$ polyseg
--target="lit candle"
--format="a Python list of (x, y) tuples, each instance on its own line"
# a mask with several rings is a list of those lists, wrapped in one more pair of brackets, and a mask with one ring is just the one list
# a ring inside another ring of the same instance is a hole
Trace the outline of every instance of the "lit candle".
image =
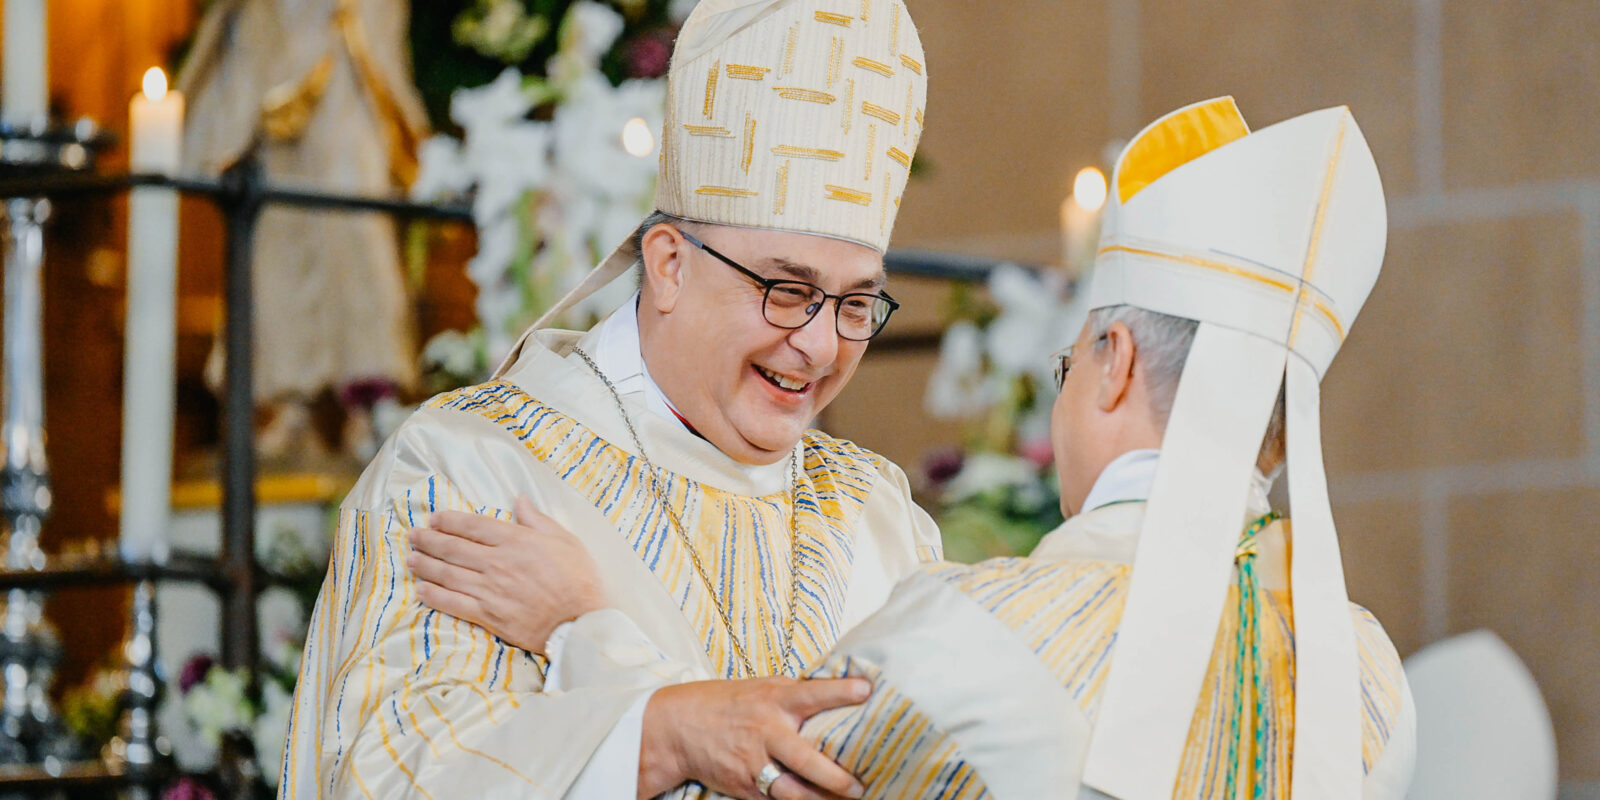
[(4, 0), (3, 64), (0, 68), (0, 100), (3, 104), (3, 117), (7, 122), (28, 126), (46, 118), (48, 112), (46, 0)]
[[(137, 187), (130, 192), (123, 422), (120, 547), (124, 560), (164, 562), (167, 557), (173, 446), (176, 327), (176, 268), (178, 237), (178, 196), (169, 188)], [(145, 73), (143, 94), (135, 96), (130, 106), (130, 162), (133, 173), (174, 174), (179, 166), (184, 102), (180, 93), (167, 90), (165, 74), (155, 67)]]
[(1098, 168), (1086, 167), (1075, 176), (1073, 191), (1063, 202), (1061, 209), (1061, 222), (1063, 242), (1063, 263), (1070, 275), (1081, 276), (1087, 272), (1095, 258), (1098, 244), (1101, 212), (1107, 197), (1107, 184), (1103, 174)]

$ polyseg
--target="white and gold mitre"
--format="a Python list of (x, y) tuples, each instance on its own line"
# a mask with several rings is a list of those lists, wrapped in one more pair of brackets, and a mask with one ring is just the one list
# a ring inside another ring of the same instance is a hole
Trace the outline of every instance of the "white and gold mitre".
[(1206, 671), (1232, 572), (1257, 454), (1281, 384), (1286, 390), (1287, 471), (1294, 526), (1290, 577), (1296, 649), (1292, 795), (1300, 800), (1356, 798), (1361, 794), (1360, 695), (1356, 647), (1327, 490), (1320, 443), (1319, 383), (1377, 279), (1386, 244), (1386, 208), (1377, 169), (1362, 134), (1346, 107), (1312, 112), (1251, 134), (1231, 98), (1220, 98), (1172, 112), (1131, 141), (1116, 166), (1090, 293), (1091, 308), (1127, 305), (1200, 322), (1176, 395), (1139, 544), (1126, 606), (1085, 770), (1085, 784), (1120, 800), (1171, 797), (1191, 718)]
[(920, 39), (902, 0), (702, 0), (685, 23), (673, 57), (656, 206), (668, 214), (703, 222), (822, 235), (854, 241), (885, 252), (923, 127), (927, 81)]
[(1151, 125), (1129, 144), (1116, 165), (1091, 291), (1091, 307), (1129, 305), (1242, 330), (1285, 344), (1323, 375), (1379, 275), (1386, 239), (1386, 208), (1377, 169), (1360, 130), (1346, 108), (1331, 108), (1307, 114), (1251, 134), (1231, 98), (1220, 98), (1176, 111)]
[[(921, 41), (903, 0), (700, 0), (680, 31), (668, 77), (668, 95), (655, 207), (668, 214), (700, 222), (828, 236), (886, 251), (924, 123), (927, 79)], [(630, 239), (619, 247), (529, 330), (538, 330), (631, 268), (639, 258)], [(519, 342), (497, 374), (517, 357)]]

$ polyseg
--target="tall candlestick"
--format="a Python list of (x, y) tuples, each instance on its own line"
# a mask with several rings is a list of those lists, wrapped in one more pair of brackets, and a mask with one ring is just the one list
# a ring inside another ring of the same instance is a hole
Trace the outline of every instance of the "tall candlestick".
[(3, 64), (0, 68), (0, 101), (3, 105), (3, 118), (13, 124), (32, 125), (48, 117), (46, 0), (4, 0)]
[[(126, 560), (164, 562), (167, 557), (175, 407), (176, 271), (178, 236), (178, 196), (169, 188), (139, 187), (130, 193), (122, 471), (121, 554)], [(131, 167), (134, 172), (173, 174), (178, 170), (180, 155), (184, 100), (180, 93), (167, 90), (165, 75), (153, 67), (145, 76), (143, 93), (135, 97), (130, 106)]]
[(1073, 191), (1064, 201), (1061, 208), (1061, 220), (1063, 243), (1063, 264), (1071, 275), (1082, 276), (1090, 269), (1096, 256), (1101, 218), (1100, 214), (1107, 197), (1107, 185), (1103, 174), (1097, 168), (1089, 167), (1079, 171), (1075, 179)]

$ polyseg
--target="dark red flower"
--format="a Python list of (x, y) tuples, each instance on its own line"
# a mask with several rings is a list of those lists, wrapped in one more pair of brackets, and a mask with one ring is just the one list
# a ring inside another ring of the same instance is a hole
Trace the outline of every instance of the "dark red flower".
[(964, 454), (959, 449), (948, 448), (936, 451), (925, 458), (923, 466), (925, 476), (930, 483), (936, 486), (941, 485), (959, 474), (964, 464)]
[(398, 393), (398, 387), (392, 380), (380, 377), (374, 377), (354, 380), (342, 386), (339, 391), (339, 400), (346, 409), (371, 409), (381, 400), (396, 397)]
[(192, 777), (185, 776), (180, 778), (165, 788), (161, 796), (161, 800), (216, 800), (215, 795), (207, 788)]
[(627, 42), (624, 48), (624, 63), (628, 78), (649, 79), (662, 77), (667, 73), (677, 32), (674, 28), (667, 27), (646, 31)]
[(208, 654), (197, 654), (189, 659), (184, 665), (180, 674), (178, 683), (181, 692), (186, 694), (192, 687), (204, 681), (211, 668), (215, 665), (215, 660)]

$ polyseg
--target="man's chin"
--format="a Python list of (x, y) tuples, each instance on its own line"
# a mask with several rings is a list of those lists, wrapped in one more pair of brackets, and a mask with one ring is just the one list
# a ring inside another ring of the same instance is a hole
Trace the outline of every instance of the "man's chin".
[(769, 429), (746, 433), (741, 431), (739, 435), (750, 451), (748, 463), (759, 464), (767, 464), (776, 463), (784, 459), (804, 435), (805, 426), (801, 425), (796, 427), (792, 433), (779, 433)]

